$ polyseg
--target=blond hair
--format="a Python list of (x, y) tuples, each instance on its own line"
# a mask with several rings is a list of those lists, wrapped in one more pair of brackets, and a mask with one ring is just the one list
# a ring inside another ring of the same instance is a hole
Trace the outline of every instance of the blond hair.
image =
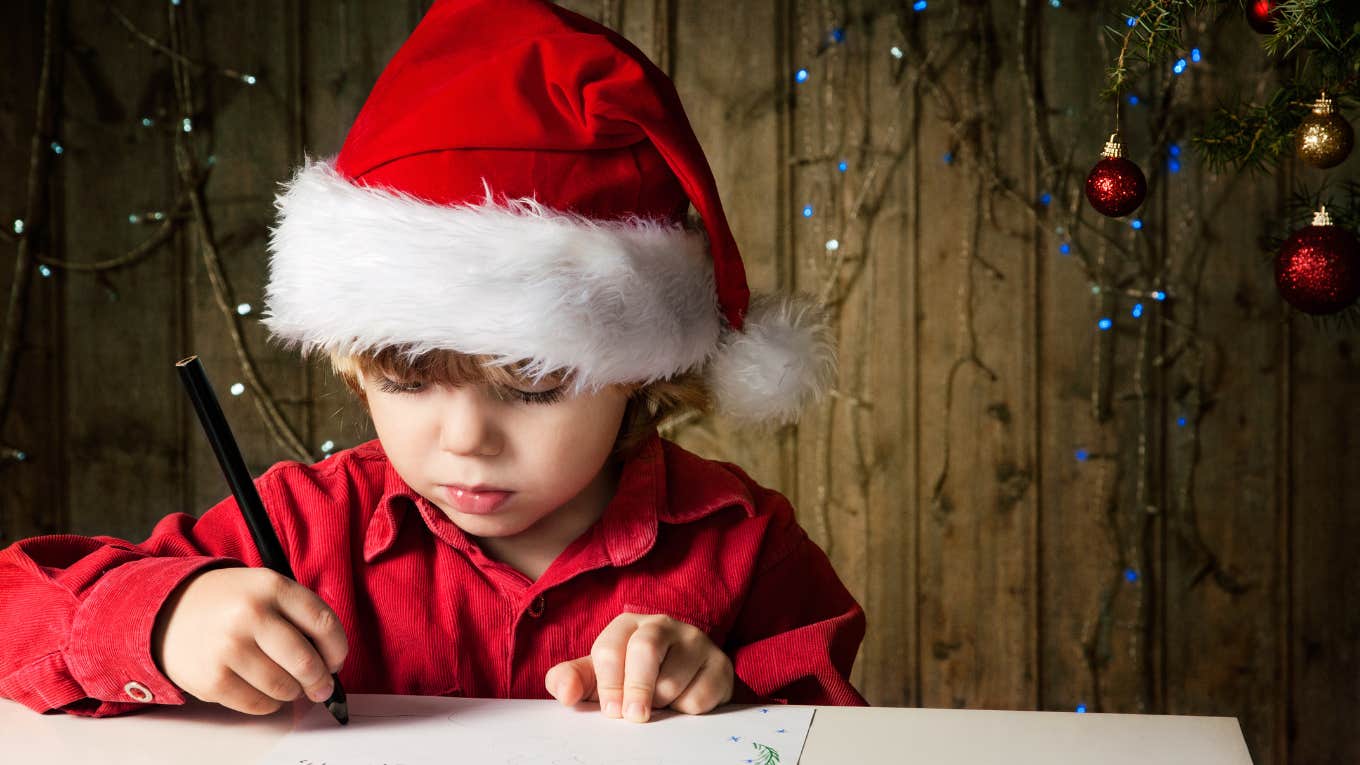
[[(400, 347), (389, 346), (376, 351), (350, 355), (331, 353), (330, 360), (333, 369), (368, 411), (367, 397), (359, 381), (361, 375), (370, 378), (383, 377), (402, 382), (423, 382), (455, 386), (486, 383), (498, 387), (523, 386), (528, 378), (519, 373), (524, 364), (498, 365), (490, 363), (496, 357), (443, 350), (412, 357)], [(646, 384), (625, 384), (620, 387), (629, 395), (611, 458), (623, 461), (665, 420), (691, 411), (706, 415), (712, 408), (712, 398), (700, 372), (690, 371)], [(566, 381), (571, 375), (560, 373), (545, 379)]]

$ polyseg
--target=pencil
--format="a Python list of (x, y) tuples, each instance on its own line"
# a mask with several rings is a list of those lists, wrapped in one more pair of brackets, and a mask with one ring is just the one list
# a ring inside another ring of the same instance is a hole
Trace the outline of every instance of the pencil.
[[(290, 564), (275, 533), (252, 479), (244, 463), (240, 451), (201, 363), (195, 354), (176, 363), (181, 378), (258, 550), (265, 565), (272, 570), (296, 581)], [(328, 710), (341, 725), (346, 725), (349, 717), (345, 692), (337, 675), (332, 672), (333, 688), (331, 696), (324, 702)]]

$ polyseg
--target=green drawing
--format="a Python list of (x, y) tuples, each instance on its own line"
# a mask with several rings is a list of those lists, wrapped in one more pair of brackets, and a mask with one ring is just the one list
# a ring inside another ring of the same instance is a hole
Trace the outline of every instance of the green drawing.
[(777, 765), (780, 761), (780, 756), (778, 751), (771, 747), (763, 744), (753, 742), (753, 746), (757, 751), (757, 759), (754, 760), (755, 765)]

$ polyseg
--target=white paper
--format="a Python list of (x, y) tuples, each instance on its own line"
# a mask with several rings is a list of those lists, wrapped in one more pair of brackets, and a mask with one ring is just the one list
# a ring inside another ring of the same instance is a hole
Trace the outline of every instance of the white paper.
[(341, 727), (321, 704), (308, 704), (292, 730), (260, 761), (261, 765), (423, 765), (427, 763), (488, 763), (494, 765), (708, 765), (723, 763), (738, 765), (793, 765), (798, 762), (815, 710), (811, 707), (724, 707), (705, 715), (687, 715), (655, 709), (652, 720), (642, 724), (604, 717), (593, 703), (570, 708), (551, 700), (474, 699), (372, 694), (349, 694), (350, 724)]

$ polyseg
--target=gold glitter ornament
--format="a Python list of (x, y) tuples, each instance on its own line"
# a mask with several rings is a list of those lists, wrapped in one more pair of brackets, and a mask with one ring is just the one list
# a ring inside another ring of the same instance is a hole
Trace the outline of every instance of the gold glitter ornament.
[(1352, 126), (1335, 109), (1332, 101), (1324, 91), (1314, 105), (1311, 113), (1304, 118), (1296, 133), (1296, 149), (1298, 157), (1311, 166), (1324, 169), (1336, 166), (1348, 158), (1354, 143), (1354, 132)]

